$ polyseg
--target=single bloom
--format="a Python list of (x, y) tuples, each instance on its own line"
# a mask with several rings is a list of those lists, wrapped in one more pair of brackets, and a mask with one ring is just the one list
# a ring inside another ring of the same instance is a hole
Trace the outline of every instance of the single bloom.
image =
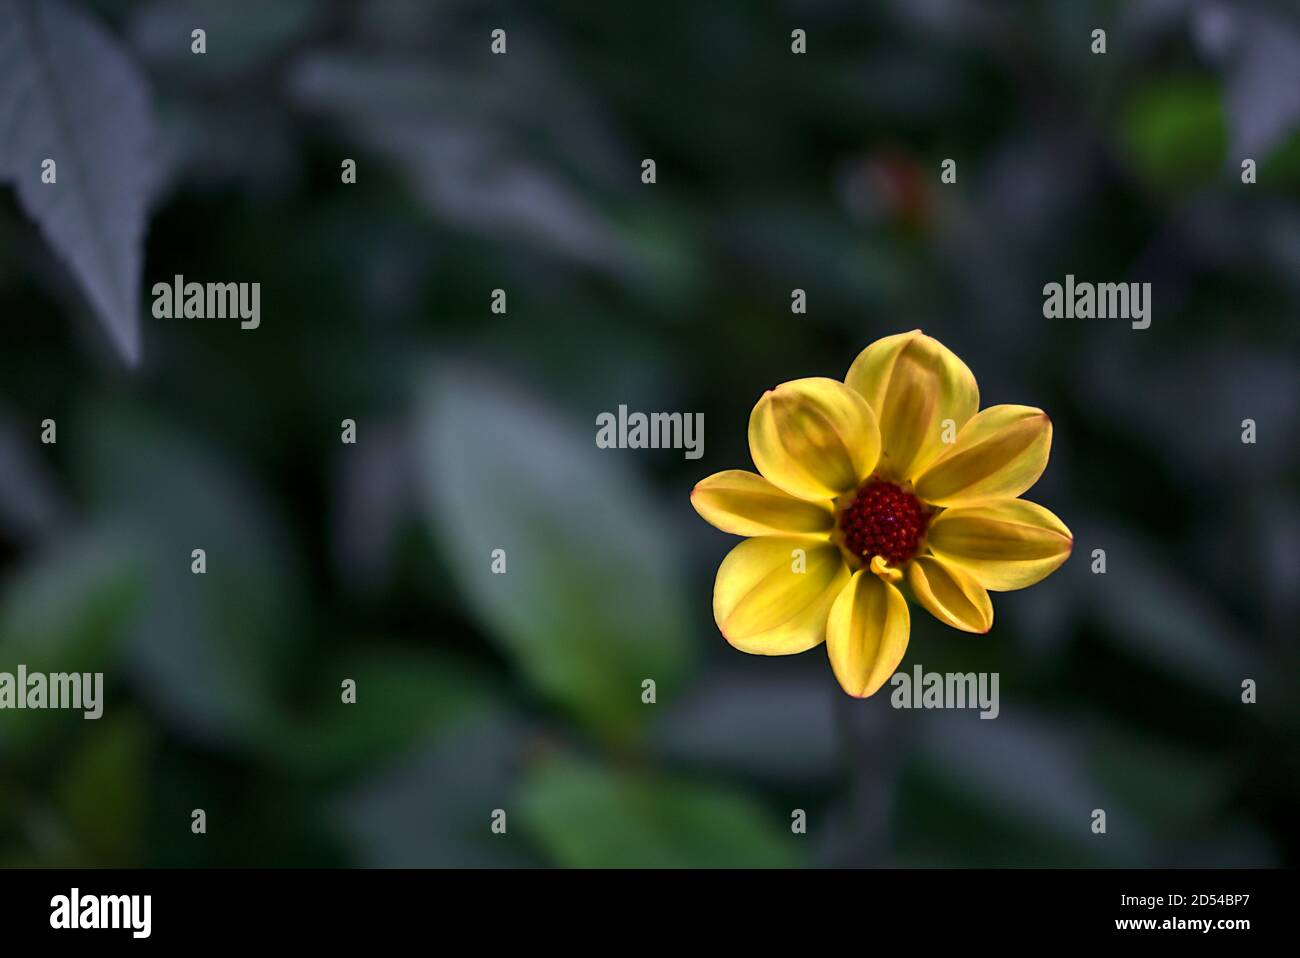
[(782, 655), (803, 652), (825, 642), (834, 674), (848, 695), (870, 697), (894, 674), (905, 653), (910, 633), (909, 597), (947, 625), (967, 632), (988, 633), (994, 618), (989, 592), (1019, 590), (1045, 578), (1069, 557), (1074, 540), (1064, 523), (1043, 506), (1018, 498), (1035, 483), (1047, 466), (1052, 434), (1051, 422), (1041, 409), (1015, 404), (979, 408), (978, 386), (968, 366), (938, 341), (915, 330), (879, 339), (860, 353), (842, 382), (828, 378), (795, 379), (763, 394), (751, 413), (748, 432), (751, 455), (759, 473), (729, 469), (698, 482), (690, 498), (699, 515), (722, 531), (747, 537), (726, 556), (717, 572), (712, 603), (716, 622), (730, 645), (751, 654)]

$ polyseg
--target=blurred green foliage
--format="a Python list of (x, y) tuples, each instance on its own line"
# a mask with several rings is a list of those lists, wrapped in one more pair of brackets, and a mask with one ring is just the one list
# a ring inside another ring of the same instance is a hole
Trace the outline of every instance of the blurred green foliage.
[[(10, 191), (0, 192), (0, 574), (0, 668), (104, 670), (109, 699), (101, 722), (62, 712), (0, 714), (0, 862), (6, 865), (723, 866), (844, 865), (1294, 865), (1300, 852), (1296, 623), (1300, 608), (1300, 346), (1292, 318), (1300, 304), (1300, 110), (1294, 97), (1300, 20), (1283, 4), (1108, 3), (652, 4), (289, 3), (69, 0), (103, 26), (149, 84), (160, 139), (141, 289), (171, 278), (262, 283), (263, 324), (142, 318), (142, 365), (124, 369), (69, 273)], [(984, 403), (1027, 402), (1048, 409), (1056, 426), (1052, 465), (1034, 493), (1076, 532), (1076, 556), (1035, 590), (997, 596), (994, 632), (974, 639), (917, 616), (905, 666), (1001, 673), (1001, 717), (894, 711), (885, 693), (860, 703), (842, 697), (819, 649), (794, 658), (751, 659), (727, 647), (711, 620), (712, 575), (732, 540), (697, 520), (687, 494), (706, 473), (750, 466), (744, 426), (762, 390), (801, 375), (839, 376), (873, 339), (920, 325), (955, 350), (978, 376)], [(1042, 319), (1041, 287), (1069, 272), (1090, 280), (1154, 282), (1154, 325)], [(594, 447), (595, 415), (618, 407), (705, 413), (705, 457)], [(1094, 25), (1110, 32), (1104, 58), (1087, 52)], [(489, 30), (508, 29), (509, 54), (489, 54)], [(1259, 183), (1240, 183), (1241, 155), (1259, 160)], [(957, 158), (958, 184), (939, 186), (939, 162)], [(188, 53), (194, 25), (208, 29), (208, 54)], [(808, 30), (808, 55), (788, 52), (792, 28)], [(208, 811), (209, 835), (190, 834), (191, 809)], [(1259, 682), (1258, 705), (1239, 703), (1243, 678)], [(641, 158), (657, 159), (658, 183), (640, 184)], [(808, 291), (808, 315), (789, 313), (793, 288)], [(342, 158), (358, 160), (357, 184), (339, 183)], [(58, 420), (58, 445), (39, 443), (44, 418)], [(490, 574), (491, 549), (506, 549), (508, 574)], [(1240, 444), (1242, 419), (1258, 421), (1259, 443)], [(357, 445), (338, 442), (343, 418), (357, 420)], [(1108, 810), (1108, 836), (1088, 830), (1096, 807)], [(790, 834), (792, 810), (808, 811), (808, 835)], [(1108, 574), (1090, 573), (1092, 549), (1107, 549)], [(191, 549), (202, 547), (209, 572), (191, 575)], [(496, 288), (508, 291), (508, 314), (488, 309)], [(507, 811), (507, 835), (490, 832), (493, 809)], [(357, 681), (357, 704), (341, 704), (342, 680)]]

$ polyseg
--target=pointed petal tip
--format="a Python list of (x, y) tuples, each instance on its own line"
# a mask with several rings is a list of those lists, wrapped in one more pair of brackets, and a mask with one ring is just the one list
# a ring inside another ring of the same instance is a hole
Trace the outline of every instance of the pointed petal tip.
[(836, 679), (837, 683), (845, 695), (856, 700), (863, 700), (871, 697), (877, 689), (868, 690), (868, 685), (852, 685), (846, 684), (837, 674)]

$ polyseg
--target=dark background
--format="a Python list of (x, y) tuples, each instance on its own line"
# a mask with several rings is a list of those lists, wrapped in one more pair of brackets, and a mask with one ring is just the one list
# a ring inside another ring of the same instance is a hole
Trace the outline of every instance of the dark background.
[[(73, 16), (92, 18), (149, 86), (148, 115), (112, 119), (155, 130), (140, 276), (140, 363), (123, 361), (76, 273), (12, 188), (0, 191), (0, 669), (104, 671), (109, 694), (102, 721), (66, 712), (0, 712), (0, 864), (91, 865), (1295, 865), (1300, 854), (1296, 623), (1300, 553), (1297, 444), (1300, 276), (1300, 18), (1293, 5), (1194, 2), (566, 3), (67, 2)], [(747, 657), (725, 645), (710, 616), (712, 576), (733, 539), (708, 528), (688, 505), (692, 484), (717, 469), (748, 468), (746, 417), (762, 390), (797, 376), (839, 376), (872, 339), (920, 326), (962, 356), (980, 381), (982, 402), (1041, 405), (1056, 425), (1051, 465), (1033, 493), (1075, 531), (1075, 555), (1040, 586), (997, 597), (994, 631), (974, 638), (916, 614), (905, 669), (1000, 672), (1001, 716), (891, 710), (886, 692), (861, 702), (842, 696), (820, 649), (792, 658)], [(152, 318), (150, 287), (179, 273), (199, 282), (261, 282), (262, 328), (243, 332), (235, 320)], [(595, 416), (618, 408), (705, 413), (705, 455), (595, 448)], [(1153, 324), (1042, 318), (1042, 285), (1077, 279), (1154, 284)], [(57, 61), (76, 100), (95, 63)], [(24, 170), (40, 165), (13, 139), (0, 146)], [(491, 549), (507, 550), (508, 575), (489, 575)], [(207, 576), (190, 574), (191, 549), (207, 549)], [(208, 54), (190, 54), (192, 28), (207, 29)], [(342, 158), (357, 159), (358, 184), (340, 184)], [(807, 290), (808, 315), (791, 315), (791, 289)], [(1241, 158), (1258, 160), (1259, 183), (1241, 183)], [(792, 809), (808, 812), (808, 835), (790, 834)], [(940, 185), (939, 165), (957, 159), (958, 184)], [(808, 54), (789, 52), (793, 28), (808, 31)], [(40, 444), (42, 419), (57, 420), (58, 444)], [(357, 420), (358, 444), (340, 444), (342, 419)], [(1089, 53), (1094, 27), (1108, 30), (1106, 55)], [(508, 54), (488, 52), (495, 27), (507, 30)], [(193, 808), (207, 811), (208, 834), (190, 834)], [(358, 682), (358, 704), (340, 704), (343, 679)], [(1107, 810), (1107, 835), (1090, 832), (1092, 809)], [(1258, 682), (1258, 705), (1241, 704), (1244, 678)], [(657, 160), (658, 183), (640, 183), (644, 157)], [(490, 313), (494, 288), (507, 290), (508, 314)], [(507, 835), (489, 832), (493, 809), (507, 811)], [(1107, 551), (1107, 574), (1090, 573), (1092, 549)], [(641, 703), (642, 679), (656, 679), (658, 703)], [(1240, 442), (1244, 418), (1257, 421), (1258, 443)]]

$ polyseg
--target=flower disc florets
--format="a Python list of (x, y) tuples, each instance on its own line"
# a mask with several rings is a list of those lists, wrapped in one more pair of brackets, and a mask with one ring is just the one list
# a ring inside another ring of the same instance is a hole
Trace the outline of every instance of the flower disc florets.
[(853, 501), (840, 512), (838, 522), (845, 548), (868, 564), (874, 556), (881, 556), (892, 565), (900, 566), (915, 556), (918, 552), (931, 516), (915, 495), (898, 485), (874, 478), (861, 485)]

